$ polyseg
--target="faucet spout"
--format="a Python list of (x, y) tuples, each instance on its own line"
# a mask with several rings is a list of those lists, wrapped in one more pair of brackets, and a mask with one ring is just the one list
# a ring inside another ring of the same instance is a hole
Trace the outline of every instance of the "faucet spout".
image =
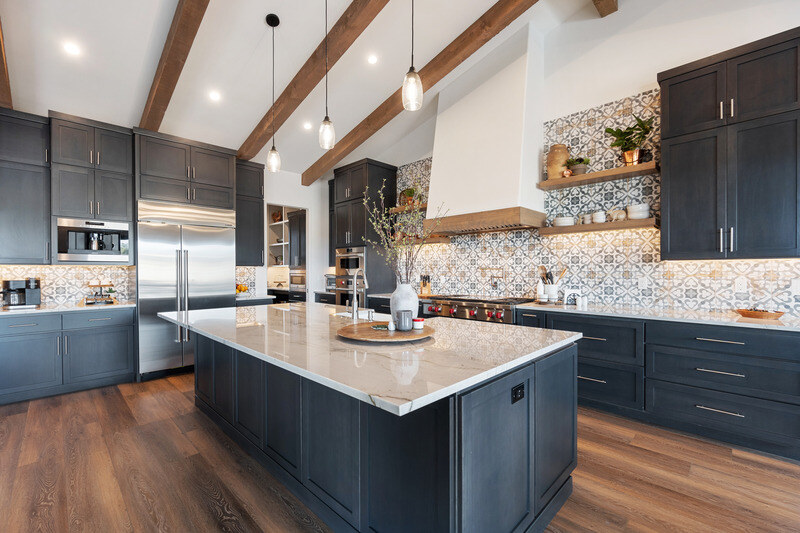
[(368, 281), (365, 272), (363, 268), (359, 268), (354, 272), (352, 280), (352, 289), (353, 293), (351, 301), (352, 303), (352, 316), (353, 320), (358, 319), (358, 286), (357, 284), (359, 271), (362, 275), (364, 289), (368, 289), (369, 287)]

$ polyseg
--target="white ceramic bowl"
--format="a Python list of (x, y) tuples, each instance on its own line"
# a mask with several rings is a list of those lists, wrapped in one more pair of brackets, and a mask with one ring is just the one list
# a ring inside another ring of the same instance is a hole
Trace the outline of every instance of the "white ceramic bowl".
[(602, 223), (606, 222), (606, 213), (601, 211), (602, 212), (596, 212), (592, 214), (592, 221), (595, 223)]
[(553, 222), (554, 227), (555, 226), (570, 226), (575, 224), (575, 221), (573, 217), (556, 217)]
[(632, 220), (646, 219), (650, 218), (650, 217), (649, 213), (645, 212), (641, 212), (643, 213), (630, 213), (628, 214), (628, 218)]
[(627, 206), (627, 211), (649, 211), (650, 207), (649, 204), (643, 203), (639, 204), (636, 204)]

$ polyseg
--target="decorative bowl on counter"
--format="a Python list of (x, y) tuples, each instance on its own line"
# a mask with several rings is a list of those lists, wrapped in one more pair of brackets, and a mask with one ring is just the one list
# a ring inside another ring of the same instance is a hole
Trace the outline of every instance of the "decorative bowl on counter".
[(734, 311), (743, 317), (758, 319), (775, 320), (779, 319), (785, 312), (774, 311), (774, 312), (758, 309), (737, 309)]

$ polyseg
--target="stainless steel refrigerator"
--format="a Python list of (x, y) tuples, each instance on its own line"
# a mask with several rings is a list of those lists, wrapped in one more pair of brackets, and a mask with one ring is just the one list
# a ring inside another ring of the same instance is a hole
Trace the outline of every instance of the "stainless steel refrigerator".
[(139, 357), (139, 375), (194, 364), (193, 340), (188, 330), (171, 324), (157, 316), (158, 312), (203, 309), (235, 306), (235, 211), (143, 201), (138, 201), (137, 247), (137, 285)]

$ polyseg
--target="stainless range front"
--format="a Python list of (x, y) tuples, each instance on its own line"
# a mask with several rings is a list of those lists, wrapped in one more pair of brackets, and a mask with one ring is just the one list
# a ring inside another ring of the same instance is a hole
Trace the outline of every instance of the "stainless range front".
[(432, 298), (429, 303), (423, 304), (423, 311), (426, 316), (439, 316), (511, 324), (515, 323), (515, 306), (532, 301), (528, 298), (501, 298), (497, 299), (462, 296), (451, 296), (447, 297)]

